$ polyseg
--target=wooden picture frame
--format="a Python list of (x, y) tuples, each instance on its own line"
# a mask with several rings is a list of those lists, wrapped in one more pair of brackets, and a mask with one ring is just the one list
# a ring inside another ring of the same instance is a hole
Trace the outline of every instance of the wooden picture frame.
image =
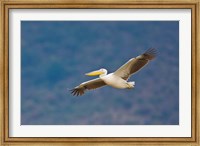
[[(24, 144), (29, 145), (36, 144), (40, 145), (51, 144), (56, 144), (71, 145), (76, 144), (80, 145), (84, 144), (93, 145), (95, 144), (100, 145), (113, 145), (115, 144), (122, 145), (128, 144), (143, 145), (199, 145), (199, 103), (199, 57), (200, 53), (199, 40), (199, 13), (200, 11), (199, 6), (200, 0), (193, 0), (189, 1), (185, 0), (177, 1), (135, 1), (123, 1), (107, 0), (92, 1), (88, 0), (84, 1), (49, 1), (45, 0), (39, 1), (32, 0), (28, 1), (13, 0), (2, 0), (1, 2), (1, 50), (0, 54), (1, 62), (1, 116), (1, 145), (20, 145)], [(192, 137), (173, 137), (169, 138), (165, 137), (160, 138), (156, 137), (149, 137), (147, 138), (143, 137), (119, 138), (115, 137), (111, 138), (106, 137), (102, 138), (95, 137), (79, 138), (74, 137), (72, 138), (55, 137), (51, 138), (37, 137), (31, 137), (27, 138), (19, 137), (9, 137), (9, 61), (8, 63), (9, 57), (9, 9), (49, 9), (77, 8), (88, 9), (88, 8), (97, 9), (105, 8), (120, 9), (191, 9), (192, 17), (192, 26), (191, 30), (192, 36), (192, 97), (192, 118), (191, 116), (192, 124)]]

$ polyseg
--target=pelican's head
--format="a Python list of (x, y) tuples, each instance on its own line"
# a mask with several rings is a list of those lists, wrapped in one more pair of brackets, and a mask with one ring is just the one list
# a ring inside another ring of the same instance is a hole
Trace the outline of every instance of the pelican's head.
[(106, 75), (107, 74), (107, 70), (102, 68), (103, 69), (101, 69), (87, 73), (85, 75), (90, 76), (94, 76), (101, 75), (99, 76), (103, 75)]

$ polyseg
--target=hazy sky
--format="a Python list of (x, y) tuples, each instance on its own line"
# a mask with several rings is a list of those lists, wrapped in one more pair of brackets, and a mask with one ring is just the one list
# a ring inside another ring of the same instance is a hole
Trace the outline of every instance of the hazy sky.
[[(96, 125), (175, 125), (179, 124), (179, 21), (58, 21), (21, 21), (21, 53), (22, 57), (21, 68), (21, 80), (22, 78), (21, 91), (22, 95), (21, 100), (21, 124), (26, 125), (45, 125), (49, 124), (56, 125), (88, 125), (86, 124)], [(139, 72), (133, 75), (129, 80), (136, 82), (135, 89), (116, 89), (109, 86), (86, 92), (83, 96), (75, 97), (70, 94), (69, 90), (83, 82), (94, 78), (83, 75), (86, 73), (101, 68), (106, 68), (109, 72), (113, 72), (130, 59), (144, 53), (149, 47), (155, 47), (158, 51), (158, 56)]]

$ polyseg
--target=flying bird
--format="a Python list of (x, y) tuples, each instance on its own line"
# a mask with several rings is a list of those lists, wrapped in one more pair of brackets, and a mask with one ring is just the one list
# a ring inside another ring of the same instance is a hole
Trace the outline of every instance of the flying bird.
[(150, 48), (144, 53), (134, 58), (132, 58), (118, 69), (115, 72), (107, 74), (107, 70), (103, 68), (99, 70), (93, 71), (86, 74), (84, 75), (91, 76), (95, 76), (99, 75), (99, 78), (98, 78), (81, 83), (80, 85), (71, 90), (70, 90), (72, 94), (77, 96), (82, 95), (84, 94), (86, 90), (89, 90), (98, 88), (107, 85), (111, 86), (115, 88), (123, 89), (128, 88), (126, 89), (134, 88), (135, 84), (135, 82), (134, 81), (128, 82), (128, 80), (130, 77), (130, 76), (134, 74), (144, 67), (149, 61), (154, 59), (156, 57), (157, 51), (155, 48)]

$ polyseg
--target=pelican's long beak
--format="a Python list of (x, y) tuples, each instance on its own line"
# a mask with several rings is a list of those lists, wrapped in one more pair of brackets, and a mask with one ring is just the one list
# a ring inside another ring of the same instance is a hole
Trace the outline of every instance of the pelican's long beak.
[(85, 74), (85, 75), (90, 76), (95, 76), (103, 74), (105, 72), (103, 72), (99, 70), (95, 71), (93, 71)]

